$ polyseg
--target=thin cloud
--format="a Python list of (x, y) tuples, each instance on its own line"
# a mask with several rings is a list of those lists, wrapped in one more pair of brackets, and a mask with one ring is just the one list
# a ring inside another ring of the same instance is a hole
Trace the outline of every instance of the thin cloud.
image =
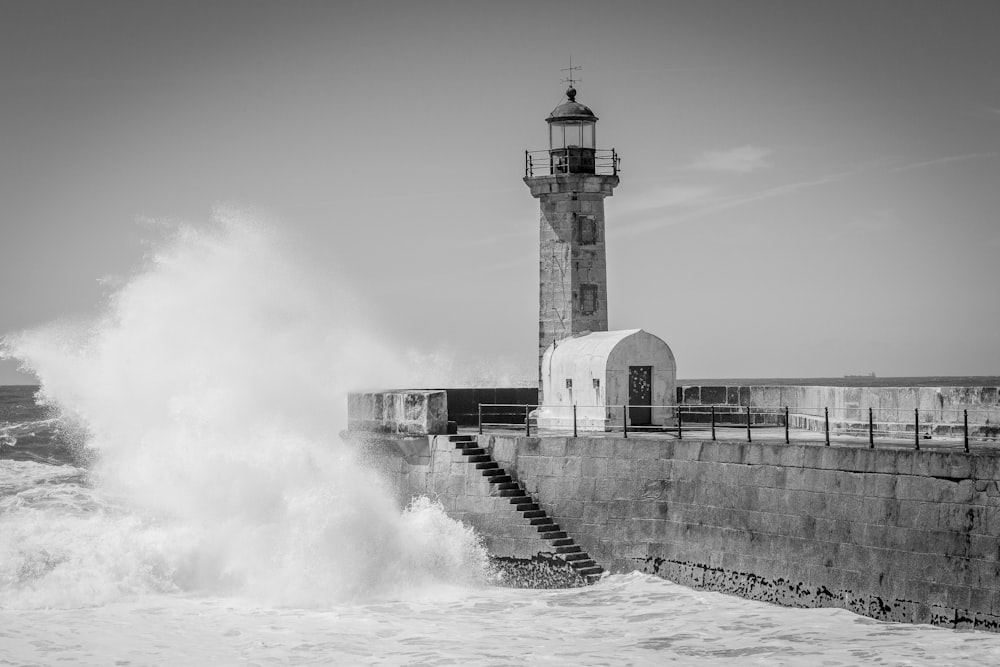
[(630, 197), (624, 207), (618, 211), (622, 214), (632, 214), (645, 211), (672, 208), (679, 208), (688, 209), (702, 205), (711, 200), (715, 191), (714, 187), (698, 185), (685, 186), (679, 185), (672, 185), (649, 191)]
[[(862, 173), (880, 169), (877, 165), (871, 164), (853, 170), (834, 173), (817, 179), (794, 182), (765, 189), (745, 196), (725, 198), (719, 197), (711, 198), (707, 197), (702, 201), (675, 215), (639, 222), (620, 231), (628, 236), (663, 227), (681, 223), (766, 200), (778, 198), (804, 190), (842, 181)], [(999, 152), (988, 152), (944, 157), (883, 169), (881, 173), (895, 173), (958, 162), (979, 159), (992, 159), (1000, 157)]]
[(989, 159), (999, 157), (1000, 153), (994, 152), (988, 153), (977, 153), (945, 157), (898, 166), (887, 170), (888, 173), (902, 172), (916, 169), (970, 160), (983, 159)]
[(768, 159), (772, 152), (768, 149), (748, 145), (727, 150), (709, 151), (703, 153), (694, 159), (686, 168), (690, 170), (729, 173), (750, 173), (771, 166)]
[(781, 197), (803, 190), (841, 181), (858, 173), (857, 171), (846, 171), (807, 181), (800, 181), (777, 186), (744, 196), (725, 199), (706, 199), (704, 205), (691, 207), (688, 211), (672, 216), (638, 223), (621, 230), (626, 236), (703, 217), (719, 212), (736, 208), (765, 200)]

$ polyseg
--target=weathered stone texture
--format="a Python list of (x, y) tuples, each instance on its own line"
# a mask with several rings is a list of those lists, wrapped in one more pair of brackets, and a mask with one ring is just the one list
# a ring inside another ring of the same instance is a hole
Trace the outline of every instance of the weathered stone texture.
[(611, 195), (619, 181), (618, 176), (574, 174), (556, 175), (524, 178), (533, 196), (540, 200), (540, 268), (539, 363), (545, 350), (553, 341), (586, 331), (608, 331), (604, 198)]
[(415, 435), (442, 434), (446, 432), (448, 417), (446, 391), (412, 390), (362, 393), (352, 393), (348, 395), (348, 420), (349, 430), (366, 432)]
[(684, 584), (792, 606), (836, 606), (881, 619), (996, 630), (1000, 621), (1000, 455), (797, 445), (607, 438), (529, 439), (513, 436), (480, 436), (480, 446), (492, 448), (494, 458), (535, 495), (541, 505), (597, 561), (613, 572), (642, 569)]

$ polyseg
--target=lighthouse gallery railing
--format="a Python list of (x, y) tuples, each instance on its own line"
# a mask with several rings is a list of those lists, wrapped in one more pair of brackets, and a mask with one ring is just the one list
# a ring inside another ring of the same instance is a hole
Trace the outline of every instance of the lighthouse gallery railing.
[(620, 168), (620, 158), (614, 149), (584, 149), (566, 148), (568, 149), (525, 151), (525, 177), (531, 177), (578, 173), (601, 175), (618, 175)]

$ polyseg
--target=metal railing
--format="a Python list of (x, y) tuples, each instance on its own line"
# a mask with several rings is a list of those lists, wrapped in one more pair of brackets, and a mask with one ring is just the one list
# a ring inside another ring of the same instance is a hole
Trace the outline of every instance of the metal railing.
[(571, 431), (575, 438), (580, 431), (622, 433), (626, 438), (635, 433), (656, 433), (683, 438), (685, 433), (699, 432), (715, 442), (723, 431), (736, 432), (748, 442), (753, 442), (755, 429), (769, 440), (781, 439), (790, 445), (793, 431), (797, 440), (817, 440), (821, 435), (825, 445), (831, 445), (831, 439), (854, 442), (865, 438), (869, 447), (875, 447), (876, 439), (895, 445), (910, 443), (919, 451), (922, 440), (961, 444), (967, 453), (971, 443), (1000, 443), (1000, 424), (989, 422), (996, 410), (952, 409), (946, 411), (897, 408), (842, 408), (832, 412), (828, 407), (703, 405), (571, 405), (478, 404), (478, 431), (523, 430), (526, 435), (556, 435)]
[(525, 151), (525, 176), (529, 177), (579, 173), (584, 174), (609, 175), (618, 175), (620, 168), (620, 158), (615, 149), (568, 149)]

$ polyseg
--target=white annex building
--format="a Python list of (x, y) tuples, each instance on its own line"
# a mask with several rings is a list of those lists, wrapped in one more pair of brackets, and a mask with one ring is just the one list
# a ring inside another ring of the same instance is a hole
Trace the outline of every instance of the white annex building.
[(674, 405), (676, 365), (671, 349), (663, 340), (641, 329), (630, 330), (592, 332), (554, 341), (544, 352), (541, 365), (542, 387), (545, 403), (537, 415), (537, 426), (545, 428), (572, 428), (575, 404), (577, 428), (581, 430), (601, 430), (621, 426), (626, 405), (629, 412), (629, 426), (664, 426), (674, 423), (672, 411), (659, 406)]

